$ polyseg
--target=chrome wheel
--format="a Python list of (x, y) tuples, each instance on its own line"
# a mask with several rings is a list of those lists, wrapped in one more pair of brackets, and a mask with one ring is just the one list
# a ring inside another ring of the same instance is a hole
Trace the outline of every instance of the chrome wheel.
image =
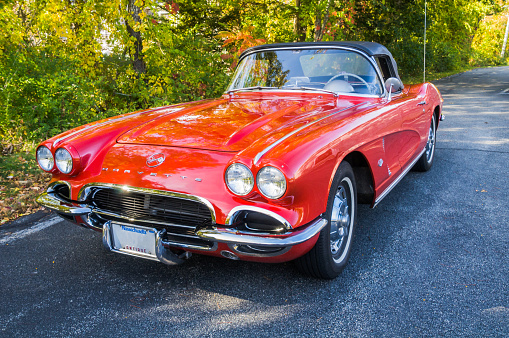
[(436, 146), (436, 131), (437, 127), (436, 122), (436, 117), (434, 113), (431, 118), (431, 122), (429, 127), (427, 141), (422, 155), (414, 166), (414, 170), (424, 172), (429, 170), (432, 166), (434, 159), (434, 154)]
[(435, 119), (433, 115), (429, 131), (428, 139), (427, 141), (425, 155), (426, 153), (426, 159), (429, 164), (432, 161), (434, 153), (435, 143)]
[(349, 178), (345, 177), (341, 182), (335, 194), (332, 209), (330, 223), (330, 249), (333, 260), (337, 263), (343, 261), (348, 247), (350, 243), (351, 233), (351, 227), (353, 223), (352, 214), (354, 206), (352, 205), (353, 197), (352, 193), (353, 189), (352, 184)]
[(339, 275), (346, 265), (351, 251), (353, 237), (356, 217), (356, 207), (357, 199), (356, 182), (353, 170), (349, 162), (343, 161), (339, 166), (334, 176), (328, 196), (326, 212), (322, 215), (328, 222), (327, 226), (322, 229), (314, 247), (307, 253), (303, 256), (297, 259), (296, 263), (300, 270), (307, 274), (320, 278), (331, 279)]
[(341, 186), (336, 193), (333, 206), (331, 221), (330, 240), (331, 248), (331, 252), (334, 256), (338, 253), (343, 243), (345, 238), (348, 234), (348, 227), (350, 219), (348, 202), (345, 188)]

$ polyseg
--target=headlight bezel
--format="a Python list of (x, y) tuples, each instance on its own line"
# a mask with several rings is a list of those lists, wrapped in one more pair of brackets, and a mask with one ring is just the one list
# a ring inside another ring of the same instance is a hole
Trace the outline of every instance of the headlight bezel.
[[(62, 173), (67, 175), (72, 173), (74, 169), (74, 158), (69, 150), (63, 147), (60, 147), (55, 151), (54, 158), (56, 168)], [(62, 161), (66, 161), (70, 162), (70, 168), (66, 171), (64, 171), (58, 163)], [(57, 158), (60, 154), (65, 154), (62, 156), (68, 156), (68, 160), (60, 160)]]
[[(245, 196), (250, 194), (253, 190), (255, 186), (255, 177), (249, 167), (242, 163), (238, 162), (233, 162), (235, 163), (230, 164), (225, 171), (224, 178), (225, 183), (228, 189), (234, 194), (240, 196)], [(232, 187), (232, 184), (229, 175), (231, 172), (231, 170), (236, 170), (243, 170), (247, 174), (244, 178), (250, 179), (251, 181), (248, 189), (243, 189), (235, 192), (235, 186)]]
[[(263, 167), (257, 172), (256, 179), (256, 183), (258, 191), (265, 197), (272, 200), (276, 200), (279, 199), (285, 195), (288, 188), (288, 183), (286, 177), (282, 171), (274, 166), (268, 165)], [(270, 171), (280, 177), (278, 181), (274, 183), (270, 183), (278, 185), (278, 182), (280, 182), (279, 185), (282, 185), (282, 187), (277, 187), (278, 193), (271, 195), (265, 187), (266, 183), (262, 181), (263, 182), (259, 182), (263, 179), (267, 179), (261, 175), (266, 175), (266, 171)]]
[[(38, 164), (41, 169), (47, 172), (51, 172), (55, 167), (56, 166), (54, 156), (50, 149), (46, 146), (45, 145), (41, 145), (37, 148), (36, 153), (36, 159)], [(51, 163), (51, 166), (47, 168), (44, 167), (41, 163), (40, 151), (44, 151), (44, 148), (47, 152), (46, 156), (49, 154), (49, 155), (50, 156), (45, 158), (48, 159), (52, 158), (49, 162)]]

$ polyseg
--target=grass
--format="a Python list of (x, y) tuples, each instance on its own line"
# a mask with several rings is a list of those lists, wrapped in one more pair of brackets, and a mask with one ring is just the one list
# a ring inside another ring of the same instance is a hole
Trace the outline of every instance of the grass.
[[(478, 68), (474, 66), (465, 66), (453, 71), (441, 72), (426, 72), (426, 82), (431, 82), (456, 74), (461, 73)], [(423, 75), (421, 74), (417, 76), (403, 76), (403, 83), (411, 85), (412, 84), (418, 84), (423, 82)]]
[[(509, 58), (506, 58), (501, 64), (495, 65), (472, 65), (468, 64), (458, 68), (452, 71), (440, 72), (436, 72), (426, 71), (426, 82), (431, 82), (453, 75), (479, 68), (485, 68), (494, 67), (505, 66), (509, 65)], [(423, 82), (423, 77), (422, 72), (420, 75), (414, 76), (406, 76), (403, 74), (399, 76), (403, 79), (403, 83), (411, 85), (414, 84), (418, 84)]]
[(51, 175), (42, 171), (37, 165), (35, 157), (35, 144), (23, 145), (1, 144), (0, 161), (0, 225), (13, 220), (21, 216), (30, 214), (38, 210), (42, 209), (35, 201), (36, 197), (42, 192), (49, 182)]

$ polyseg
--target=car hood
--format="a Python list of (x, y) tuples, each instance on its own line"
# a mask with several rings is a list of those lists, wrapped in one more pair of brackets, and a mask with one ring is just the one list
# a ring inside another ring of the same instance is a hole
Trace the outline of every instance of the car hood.
[(330, 95), (303, 94), (294, 96), (272, 94), (268, 96), (257, 93), (241, 93), (232, 98), (225, 97), (209, 102), (205, 105), (187, 107), (179, 111), (161, 115), (147, 122), (133, 128), (118, 137), (117, 142), (127, 144), (144, 144), (191, 148), (219, 151), (236, 152), (246, 148), (254, 142), (273, 133), (283, 133), (288, 132), (296, 127), (332, 110), (343, 109), (358, 103), (358, 100), (341, 99), (336, 100)]

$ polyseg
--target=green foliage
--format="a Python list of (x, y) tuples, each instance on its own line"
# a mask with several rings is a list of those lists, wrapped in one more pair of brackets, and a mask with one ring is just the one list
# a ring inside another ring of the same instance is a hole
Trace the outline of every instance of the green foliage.
[[(379, 1), (373, 0), (355, 1), (355, 23), (362, 28), (357, 29), (356, 36), (360, 35), (369, 40), (384, 44), (391, 50), (398, 63), (402, 77), (413, 77), (422, 72), (424, 61), (424, 23), (425, 1), (393, 0)], [(486, 14), (500, 10), (499, 6), (489, 1), (458, 0), (454, 1), (444, 0), (427, 1), (426, 67), (428, 71), (434, 73), (461, 69), (470, 60), (472, 52), (471, 45), (480, 21)]]
[(75, 73), (75, 65), (71, 61), (55, 57), (49, 58), (42, 52), (15, 52), (4, 55), (3, 64), (0, 68), (0, 99), (2, 103), (0, 118), (2, 122), (1, 133), (9, 138), (20, 138), (34, 139), (50, 136), (77, 125), (106, 116), (106, 93), (98, 89), (101, 83), (96, 83)]
[[(424, 0), (317, 0), (270, 1), (266, 0), (167, 0), (163, 1), (149, 0), (13, 0), (0, 3), (0, 137), (5, 140), (28, 140), (37, 141), (78, 125), (117, 114), (156, 106), (220, 96), (226, 87), (239, 54), (246, 47), (262, 43), (327, 40), (362, 40), (379, 42), (387, 46), (396, 58), (402, 78), (417, 78), (422, 73), (424, 36)], [(506, 63), (499, 57), (504, 30), (504, 18), (497, 16), (485, 19), (486, 15), (500, 13), (501, 2), (493, 0), (429, 0), (428, 5), (428, 25), (426, 43), (426, 60), (429, 73), (447, 72), (462, 69), (467, 65), (494, 65)]]
[(501, 57), (502, 48), (504, 35), (507, 23), (509, 19), (508, 15), (489, 16), (482, 21), (472, 43), (472, 53), (470, 61), (470, 64), (474, 66), (491, 66), (502, 65), (507, 63), (506, 59), (509, 55), (509, 44), (506, 45), (505, 58)]

